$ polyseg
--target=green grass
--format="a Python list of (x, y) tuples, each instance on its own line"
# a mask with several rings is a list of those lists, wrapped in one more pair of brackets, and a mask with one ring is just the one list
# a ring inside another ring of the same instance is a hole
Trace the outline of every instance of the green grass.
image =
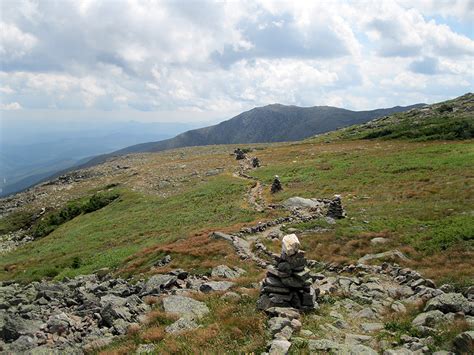
[[(317, 259), (339, 257), (333, 261), (355, 261), (366, 253), (383, 251), (369, 245), (370, 236), (387, 235), (391, 242), (382, 248), (400, 248), (412, 258), (416, 266), (439, 269), (436, 264), (449, 260), (456, 269), (455, 259), (462, 271), (458, 281), (463, 283), (463, 278), (467, 277), (466, 263), (470, 263), (468, 253), (474, 252), (474, 221), (472, 217), (474, 203), (472, 166), (474, 161), (474, 145), (472, 141), (460, 142), (446, 142), (418, 143), (395, 141), (369, 142), (365, 141), (342, 141), (329, 144), (315, 144), (310, 141), (296, 150), (295, 145), (270, 153), (275, 157), (271, 163), (251, 174), (270, 185), (274, 175), (279, 175), (283, 184), (283, 191), (271, 196), (275, 203), (293, 196), (310, 197), (330, 197), (340, 193), (349, 218), (337, 221), (336, 225), (330, 226), (320, 220), (296, 226), (300, 230), (319, 227), (332, 229), (327, 233), (319, 233), (303, 238), (302, 242), (309, 256)], [(454, 271), (446, 268), (446, 274)], [(433, 273), (433, 277), (444, 276)], [(269, 159), (262, 156), (262, 161)]]
[(339, 139), (343, 138), (348, 139), (405, 139), (415, 141), (446, 140), (461, 140), (474, 138), (474, 112), (471, 111), (474, 105), (474, 94), (468, 94), (456, 99), (432, 106), (432, 110), (415, 110), (392, 115), (367, 124), (358, 125), (346, 128), (329, 134), (325, 139)]
[(7, 234), (7, 233), (16, 231), (20, 229), (28, 229), (34, 223), (35, 211), (30, 211), (20, 210), (12, 213), (6, 217), (0, 219), (0, 235)]
[(14, 279), (24, 281), (54, 276), (58, 278), (88, 273), (103, 267), (117, 267), (123, 264), (126, 259), (145, 248), (170, 243), (179, 239), (185, 239), (191, 234), (201, 229), (215, 228), (254, 220), (256, 213), (241, 207), (248, 183), (226, 176), (220, 176), (191, 190), (166, 199), (145, 195), (127, 190), (119, 190), (121, 195), (119, 200), (95, 212), (79, 215), (72, 220), (61, 225), (49, 235), (33, 243), (24, 246), (2, 257), (0, 264), (0, 279)]

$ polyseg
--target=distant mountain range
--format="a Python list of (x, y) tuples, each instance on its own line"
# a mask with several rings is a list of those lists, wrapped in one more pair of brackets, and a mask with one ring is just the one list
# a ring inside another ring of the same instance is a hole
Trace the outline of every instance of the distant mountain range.
[(354, 111), (328, 106), (302, 107), (273, 104), (262, 107), (258, 107), (242, 113), (228, 120), (212, 126), (191, 130), (178, 135), (171, 139), (134, 145), (108, 154), (97, 156), (79, 167), (83, 168), (99, 164), (110, 157), (143, 152), (156, 152), (171, 149), (184, 147), (223, 144), (265, 143), (274, 142), (295, 141), (355, 124), (364, 123), (376, 118), (424, 106), (424, 104), (418, 104), (404, 107), (398, 106), (391, 108), (366, 111)]
[(212, 126), (187, 131), (172, 138), (153, 142), (137, 144), (106, 154), (99, 155), (91, 159), (83, 159), (75, 163), (62, 156), (61, 163), (70, 165), (53, 171), (49, 169), (36, 169), (33, 174), (27, 175), (11, 184), (3, 187), (3, 191), (0, 196), (5, 196), (25, 189), (40, 182), (59, 175), (70, 170), (84, 168), (101, 163), (111, 157), (133, 153), (148, 152), (156, 152), (176, 148), (220, 144), (237, 144), (294, 141), (304, 139), (314, 135), (331, 131), (351, 125), (368, 122), (372, 119), (410, 110), (425, 105), (419, 104), (404, 107), (398, 106), (391, 108), (366, 111), (354, 111), (328, 106), (302, 107), (273, 104), (262, 107), (258, 107), (242, 113), (228, 120)]

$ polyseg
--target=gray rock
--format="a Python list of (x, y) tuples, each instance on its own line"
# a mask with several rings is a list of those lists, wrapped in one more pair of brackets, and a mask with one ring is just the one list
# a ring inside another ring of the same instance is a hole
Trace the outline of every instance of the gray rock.
[(200, 318), (209, 313), (209, 309), (204, 303), (185, 296), (177, 296), (174, 295), (163, 298), (163, 307), (166, 312), (176, 314), (182, 316), (188, 316), (193, 317)]
[(270, 307), (265, 311), (269, 316), (274, 317), (276, 316), (290, 319), (290, 320), (294, 319), (298, 319), (300, 318), (300, 314), (296, 309), (287, 307)]
[(287, 354), (291, 346), (291, 344), (289, 341), (281, 339), (277, 339), (279, 340), (273, 340), (270, 347), (269, 354), (272, 355), (283, 355)]
[(403, 253), (398, 250), (390, 250), (392, 251), (388, 251), (376, 254), (368, 254), (359, 259), (358, 262), (360, 264), (364, 264), (368, 262), (369, 261), (379, 259), (393, 259), (408, 260), (408, 259)]
[(359, 318), (372, 319), (377, 319), (378, 317), (377, 315), (371, 308), (367, 307), (355, 314), (355, 317)]
[(140, 344), (137, 349), (136, 352), (137, 355), (149, 354), (153, 354), (156, 346), (153, 344)]
[(175, 284), (177, 280), (177, 277), (173, 275), (165, 274), (159, 274), (153, 276), (146, 282), (145, 287), (145, 291), (144, 289), (145, 294), (157, 294), (161, 293), (164, 289), (168, 288)]
[(418, 314), (414, 320), (413, 319), (412, 324), (415, 326), (423, 326), (432, 327), (441, 322), (445, 319), (444, 315), (441, 311), (437, 310), (433, 310), (431, 311), (430, 311)]
[(8, 342), (13, 341), (17, 339), (22, 335), (30, 335), (35, 333), (40, 327), (42, 323), (41, 321), (24, 319), (16, 315), (7, 315), (3, 321), (3, 326), (0, 330), (0, 338)]
[(388, 242), (389, 240), (386, 238), (381, 237), (377, 237), (372, 239), (371, 239), (370, 243), (374, 245), (384, 244)]
[(115, 319), (122, 319), (128, 322), (132, 322), (132, 316), (130, 312), (128, 307), (126, 307), (127, 299), (111, 295), (103, 296), (100, 300), (102, 307), (100, 311), (100, 315), (104, 323), (109, 327), (113, 327)]
[(444, 313), (454, 312), (453, 313), (459, 312), (463, 312), (466, 314), (474, 315), (474, 304), (470, 302), (463, 295), (459, 293), (445, 293), (447, 294), (442, 294), (433, 298), (427, 303), (425, 307), (425, 311), (438, 310)]
[(332, 352), (337, 352), (335, 353), (343, 352), (347, 352), (348, 350), (348, 346), (343, 344), (339, 344), (331, 340), (327, 339), (320, 339), (316, 340), (309, 340), (308, 343), (308, 350), (312, 353), (321, 353), (321, 351)]
[(378, 352), (371, 348), (365, 345), (359, 344), (350, 347), (349, 352), (350, 355), (376, 355), (379, 353)]
[(168, 333), (173, 333), (171, 334), (179, 333), (193, 329), (197, 328), (198, 324), (192, 319), (188, 317), (181, 317), (176, 321), (172, 324), (166, 327), (165, 330)]
[(222, 294), (221, 299), (228, 301), (238, 302), (239, 301), (242, 299), (242, 296), (239, 294), (235, 292), (229, 291), (230, 292), (226, 292), (223, 296)]
[(282, 205), (286, 208), (306, 208), (306, 209), (322, 207), (323, 205), (322, 203), (316, 200), (303, 198), (301, 197), (292, 197), (283, 202)]
[(467, 331), (463, 333), (462, 333), (457, 336), (456, 337), (453, 342), (454, 348), (455, 351), (462, 354), (473, 354), (474, 352), (474, 331)]
[(369, 342), (373, 339), (372, 336), (356, 334), (346, 334), (345, 339), (345, 343), (346, 345), (350, 345), (365, 344)]
[(207, 293), (215, 291), (226, 291), (234, 285), (234, 283), (229, 281), (210, 281), (205, 283), (204, 283), (200, 286), (199, 290), (202, 292)]
[(410, 350), (405, 348), (399, 348), (395, 349), (388, 349), (383, 352), (383, 355), (411, 355), (414, 353)]
[(233, 269), (225, 265), (219, 265), (212, 269), (211, 274), (212, 277), (218, 277), (227, 278), (231, 279), (239, 277), (246, 272), (245, 270), (238, 268), (233, 268)]
[(47, 325), (49, 332), (54, 333), (60, 334), (65, 333), (68, 329), (71, 323), (71, 319), (63, 312), (59, 313), (50, 317), (47, 323)]
[(268, 328), (273, 336), (275, 334), (277, 333), (286, 326), (290, 326), (292, 324), (291, 323), (290, 319), (281, 317), (273, 317), (269, 319), (268, 324)]
[(290, 340), (291, 336), (292, 338), (293, 331), (292, 327), (288, 326), (285, 326), (278, 332), (274, 335), (274, 339)]
[(372, 332), (384, 329), (384, 325), (381, 323), (362, 323), (360, 328), (366, 332)]

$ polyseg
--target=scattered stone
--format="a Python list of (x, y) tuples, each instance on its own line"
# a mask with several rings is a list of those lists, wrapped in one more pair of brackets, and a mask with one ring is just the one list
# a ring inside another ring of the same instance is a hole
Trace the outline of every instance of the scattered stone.
[(364, 264), (368, 262), (369, 261), (379, 259), (393, 259), (408, 260), (408, 258), (401, 252), (397, 250), (393, 250), (389, 251), (376, 254), (368, 254), (360, 258), (358, 261), (359, 264)]
[(413, 326), (420, 326), (433, 327), (437, 324), (445, 320), (444, 314), (441, 311), (437, 310), (434, 310), (430, 311), (418, 314), (412, 322)]
[(168, 288), (175, 284), (177, 280), (177, 277), (173, 275), (165, 274), (159, 274), (151, 277), (147, 282), (145, 288), (145, 293), (148, 294), (160, 294), (163, 290)]
[(362, 325), (361, 323), (361, 328), (366, 332), (371, 332), (378, 331), (384, 329), (384, 325), (381, 323), (363, 323)]
[(453, 313), (459, 312), (463, 312), (469, 315), (474, 315), (474, 304), (468, 301), (462, 294), (458, 293), (445, 293), (447, 294), (442, 294), (433, 298), (427, 303), (425, 307), (425, 311), (438, 310), (444, 313), (454, 312)]
[(204, 303), (185, 296), (174, 295), (163, 298), (163, 307), (166, 312), (176, 314), (182, 316), (188, 316), (193, 317), (200, 318), (209, 313), (209, 309)]
[(240, 268), (235, 267), (231, 268), (226, 265), (221, 265), (214, 267), (211, 272), (211, 276), (213, 277), (217, 277), (226, 278), (232, 279), (240, 277), (242, 274), (246, 273), (246, 271)]
[(389, 241), (387, 238), (380, 237), (376, 237), (376, 238), (371, 239), (370, 243), (374, 245), (385, 244)]
[(308, 199), (300, 197), (292, 197), (283, 202), (282, 204), (284, 207), (289, 209), (294, 208), (308, 208), (306, 209), (322, 207), (322, 203), (315, 199)]
[(140, 344), (137, 349), (136, 352), (137, 355), (149, 354), (153, 354), (155, 351), (155, 345), (153, 344)]
[(191, 318), (187, 317), (182, 317), (177, 320), (177, 321), (170, 325), (165, 328), (166, 333), (173, 333), (171, 334), (179, 333), (197, 328), (198, 324)]
[(210, 281), (205, 283), (204, 283), (200, 286), (199, 290), (204, 293), (206, 293), (218, 291), (225, 291), (234, 286), (234, 283), (229, 281)]
[(228, 301), (237, 302), (241, 300), (242, 298), (242, 296), (235, 292), (229, 291), (230, 292), (226, 292), (223, 296), (222, 294), (221, 299)]
[(269, 352), (270, 355), (283, 355), (287, 354), (291, 346), (291, 343), (287, 340), (278, 339), (272, 341), (271, 344)]
[(460, 334), (453, 340), (454, 349), (456, 353), (465, 354), (473, 354), (474, 352), (474, 331), (467, 331), (465, 332)]

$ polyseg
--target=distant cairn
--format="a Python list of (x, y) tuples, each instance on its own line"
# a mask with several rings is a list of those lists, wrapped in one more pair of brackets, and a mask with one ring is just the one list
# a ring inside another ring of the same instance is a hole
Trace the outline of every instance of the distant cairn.
[(341, 199), (341, 195), (334, 195), (334, 197), (330, 202), (328, 207), (327, 216), (336, 219), (341, 219), (346, 217), (346, 213), (342, 205)]
[(242, 149), (238, 148), (234, 150), (234, 155), (235, 153), (236, 160), (241, 160), (246, 159), (246, 155)]
[(252, 157), (252, 166), (253, 168), (257, 168), (260, 167), (260, 161), (258, 157), (254, 157), (253, 159)]
[(291, 307), (303, 310), (310, 310), (314, 308), (316, 304), (316, 292), (312, 285), (312, 281), (310, 277), (310, 270), (306, 267), (307, 261), (304, 256), (304, 252), (300, 250), (300, 242), (295, 234), (290, 234), (282, 238), (282, 249), (281, 256), (277, 258), (277, 262), (276, 267), (269, 266), (266, 277), (263, 282), (259, 299), (257, 302), (257, 308), (263, 310), (273, 307)]
[(280, 179), (278, 175), (275, 175), (274, 179), (272, 183), (271, 190), (272, 193), (274, 193), (278, 192), (282, 190), (282, 187)]

